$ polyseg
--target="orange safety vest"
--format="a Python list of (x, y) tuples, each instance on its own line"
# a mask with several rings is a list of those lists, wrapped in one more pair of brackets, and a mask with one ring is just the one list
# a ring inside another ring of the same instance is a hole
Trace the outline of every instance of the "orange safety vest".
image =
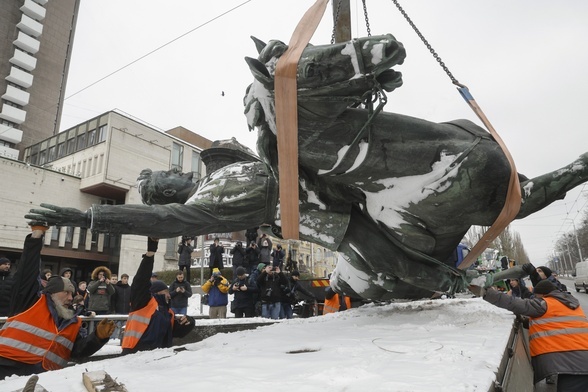
[[(323, 309), (323, 315), (330, 313), (338, 312), (340, 307), (339, 294), (335, 294), (331, 299), (327, 299), (325, 298)], [(345, 295), (344, 300), (348, 310), (352, 307), (351, 306), (350, 298), (346, 296)]]
[(42, 295), (36, 303), (24, 312), (8, 318), (0, 332), (0, 357), (28, 364), (42, 363), (42, 367), (46, 370), (55, 370), (60, 369), (67, 365), (77, 336), (82, 323), (80, 319), (59, 331), (49, 310), (46, 295)]
[[(122, 344), (122, 349), (134, 349), (147, 329), (152, 316), (158, 310), (158, 304), (153, 296), (146, 306), (129, 314), (125, 328)], [(174, 324), (174, 313), (170, 308), (168, 312), (172, 315), (171, 320), (172, 329)]]
[(532, 357), (547, 353), (572, 351), (581, 350), (588, 350), (588, 321), (584, 313), (581, 308), (571, 309), (556, 299), (551, 297), (543, 297), (547, 304), (547, 310), (545, 314), (538, 318), (531, 318), (529, 324), (529, 335), (530, 351)]

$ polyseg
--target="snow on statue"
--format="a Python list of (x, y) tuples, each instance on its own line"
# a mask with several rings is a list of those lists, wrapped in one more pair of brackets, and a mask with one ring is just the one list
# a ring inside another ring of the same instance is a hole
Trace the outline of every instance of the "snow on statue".
[[(298, 64), (298, 89), (300, 222), (299, 229), (301, 239), (319, 244), (339, 253), (339, 260), (330, 284), (339, 292), (368, 299), (421, 298), (436, 292), (454, 292), (467, 286), (465, 273), (455, 268), (448, 259), (471, 225), (491, 226), (504, 205), (511, 168), (501, 148), (485, 130), (466, 119), (437, 123), (380, 110), (385, 102), (385, 91), (389, 92), (402, 85), (401, 74), (389, 68), (403, 62), (406, 50), (391, 34), (358, 39), (345, 43), (306, 47)], [(240, 230), (268, 224), (274, 236), (280, 236), (280, 212), (274, 100), (274, 73), (277, 61), (287, 48), (283, 42), (271, 41), (266, 44), (254, 38), (259, 54), (258, 59), (246, 58), (254, 77), (245, 98), (248, 125), (259, 130), (258, 152), (263, 162), (241, 162), (219, 169), (194, 184), (190, 174), (144, 170), (139, 178), (144, 205), (96, 205), (85, 211), (42, 204), (43, 209), (32, 209), (25, 218), (44, 221), (51, 225), (87, 227), (95, 231), (152, 236), (161, 238)], [(519, 175), (523, 200), (517, 219), (523, 218), (564, 197), (566, 192), (587, 180), (588, 152), (566, 167), (532, 179)]]

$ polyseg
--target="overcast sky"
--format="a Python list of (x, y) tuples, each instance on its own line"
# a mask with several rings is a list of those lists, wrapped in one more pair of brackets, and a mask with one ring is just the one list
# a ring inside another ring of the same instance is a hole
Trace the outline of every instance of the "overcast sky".
[[(97, 115), (116, 108), (163, 130), (183, 126), (212, 140), (234, 138), (255, 150), (256, 132), (248, 132), (241, 99), (253, 78), (243, 58), (258, 56), (250, 35), (265, 41), (279, 39), (287, 43), (297, 23), (315, 0), (219, 0), (212, 2), (185, 0), (83, 0), (80, 7), (61, 129), (66, 129)], [(588, 2), (581, 0), (558, 2), (542, 0), (520, 0), (512, 2), (457, 0), (403, 0), (402, 5), (456, 78), (467, 86), (511, 151), (519, 172), (532, 177), (560, 168), (588, 150), (588, 135), (585, 124), (588, 84), (588, 54), (585, 43), (588, 32)], [(386, 110), (440, 122), (465, 117), (480, 124), (448, 78), (390, 0), (367, 0), (371, 35), (391, 33), (404, 44), (408, 54), (405, 63), (394, 68), (403, 73), (404, 85), (389, 95)], [(532, 261), (539, 265), (545, 263), (559, 234), (572, 230), (572, 220), (579, 224), (588, 189), (579, 187), (564, 200), (511, 226), (520, 234)], [(315, 44), (329, 44), (332, 28), (331, 4), (311, 42)], [(366, 29), (360, 1), (351, 0), (353, 36), (366, 36)]]

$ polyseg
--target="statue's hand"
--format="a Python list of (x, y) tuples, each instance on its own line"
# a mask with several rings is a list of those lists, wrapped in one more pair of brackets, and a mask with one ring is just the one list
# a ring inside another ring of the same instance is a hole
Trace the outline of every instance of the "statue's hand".
[(43, 203), (40, 206), (44, 209), (30, 209), (29, 214), (25, 214), (25, 218), (37, 222), (44, 222), (49, 226), (62, 226), (85, 227), (90, 227), (91, 220), (88, 212), (83, 212), (74, 208), (65, 208)]

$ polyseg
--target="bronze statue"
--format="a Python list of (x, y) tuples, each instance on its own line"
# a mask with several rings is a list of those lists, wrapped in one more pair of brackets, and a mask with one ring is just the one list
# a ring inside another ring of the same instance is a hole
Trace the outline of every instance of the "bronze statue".
[[(466, 120), (438, 123), (382, 111), (386, 93), (402, 85), (401, 74), (389, 68), (403, 62), (405, 49), (391, 34), (354, 40), (346, 43), (306, 47), (298, 66), (300, 225), (300, 238), (339, 252), (339, 260), (330, 285), (347, 295), (369, 299), (422, 298), (437, 292), (454, 292), (467, 286), (465, 273), (447, 261), (471, 225), (491, 225), (503, 207), (511, 169), (500, 147), (485, 130)], [(255, 78), (244, 99), (249, 127), (259, 129), (258, 152), (263, 162), (241, 162), (218, 169), (193, 185), (191, 176), (172, 171), (160, 172), (143, 171), (140, 178), (140, 191), (146, 205), (95, 205), (86, 212), (42, 204), (43, 209), (33, 209), (25, 218), (47, 222), (51, 225), (87, 227), (97, 231), (152, 236), (160, 238), (240, 230), (263, 225), (270, 227), (273, 235), (280, 237), (280, 222), (275, 117), (273, 94), (273, 74), (277, 60), (288, 47), (280, 41), (262, 42), (254, 38), (259, 54), (258, 59), (246, 59)], [(530, 180), (519, 174), (524, 202), (516, 219), (523, 218), (564, 197), (566, 192), (588, 179), (588, 152), (566, 167)]]

